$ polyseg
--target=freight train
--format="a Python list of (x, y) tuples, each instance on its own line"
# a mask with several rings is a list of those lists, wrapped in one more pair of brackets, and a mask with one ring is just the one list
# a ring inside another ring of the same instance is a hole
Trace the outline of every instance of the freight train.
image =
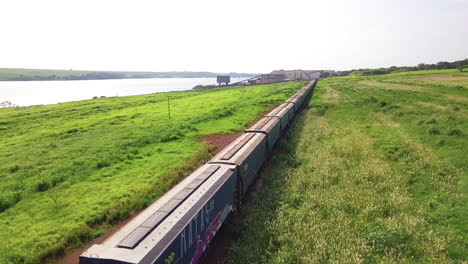
[(267, 114), (250, 128), (246, 129), (245, 133), (221, 151), (206, 164), (202, 166), (174, 187), (113, 235), (101, 244), (93, 245), (80, 256), (80, 264), (152, 264), (197, 263), (212, 241), (215, 235), (230, 214), (237, 209), (242, 198), (253, 183), (272, 150), (303, 104), (311, 97), (316, 85), (316, 79), (306, 85), (298, 92), (278, 107)]

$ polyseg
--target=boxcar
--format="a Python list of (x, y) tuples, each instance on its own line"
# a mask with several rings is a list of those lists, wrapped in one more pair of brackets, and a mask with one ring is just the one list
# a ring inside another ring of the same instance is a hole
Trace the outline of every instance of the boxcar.
[(278, 107), (276, 108), (264, 116), (267, 117), (274, 117), (279, 119), (281, 128), (281, 130), (283, 133), (288, 126), (289, 122), (289, 110), (282, 107)]
[(249, 128), (244, 131), (247, 133), (262, 133), (266, 135), (266, 141), (268, 152), (271, 152), (277, 141), (278, 141), (281, 134), (281, 128), (280, 121), (278, 118), (274, 117), (265, 117), (259, 120), (259, 121)]
[(306, 98), (310, 96), (312, 92), (312, 91), (315, 87), (316, 83), (316, 81), (314, 80), (310, 82), (301, 89), (301, 90), (306, 96)]
[(295, 94), (297, 95), (295, 95), (297, 99), (298, 103), (299, 104), (295, 105), (296, 111), (297, 112), (302, 106), (305, 100), (305, 94), (301, 91), (297, 93)]
[(237, 180), (235, 166), (221, 164), (207, 165), (201, 167), (141, 213), (115, 234), (103, 243), (99, 245), (94, 245), (80, 256), (80, 263), (89, 264), (139, 263), (143, 264), (190, 263), (197, 263), (218, 230), (235, 205), (234, 197)]
[(288, 113), (289, 125), (291, 122), (294, 118), (296, 113), (295, 104), (293, 103), (284, 103), (279, 106), (280, 107), (288, 110)]
[(238, 138), (219, 153), (208, 163), (211, 164), (229, 164), (237, 166), (237, 172), (241, 181), (240, 185), (241, 185), (240, 189), (241, 195), (245, 193), (250, 185), (254, 182), (256, 175), (263, 165), (263, 164), (266, 159), (267, 152), (266, 145), (266, 135), (259, 133), (245, 133)]

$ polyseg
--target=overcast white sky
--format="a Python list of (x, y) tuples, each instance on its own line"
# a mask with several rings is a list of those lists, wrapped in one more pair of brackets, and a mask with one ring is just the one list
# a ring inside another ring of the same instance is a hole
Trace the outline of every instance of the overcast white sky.
[(276, 69), (347, 69), (415, 65), (421, 62), (430, 63), (468, 58), (468, 0), (308, 0), (266, 1), (244, 0), (152, 0), (146, 1), (124, 0), (0, 0), (0, 67), (44, 68), (96, 70), (194, 71), (239, 72), (266, 72)]

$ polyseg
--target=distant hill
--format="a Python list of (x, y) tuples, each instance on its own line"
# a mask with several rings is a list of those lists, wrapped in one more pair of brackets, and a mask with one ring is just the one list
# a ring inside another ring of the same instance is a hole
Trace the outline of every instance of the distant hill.
[(91, 71), (69, 70), (30, 69), (4, 68), (0, 68), (0, 81), (27, 81), (50, 80), (89, 80), (112, 79), (143, 78), (206, 78), (215, 77), (218, 75), (229, 75), (232, 77), (251, 77), (256, 76), (259, 74), (245, 73), (224, 73), (202, 72), (190, 72), (186, 71), (182, 72), (143, 72), (121, 71)]
[(458, 60), (460, 61), (448, 62), (442, 61), (435, 64), (427, 64), (421, 63), (416, 66), (404, 66), (400, 67), (394, 66), (388, 68), (368, 69), (356, 69), (345, 71), (339, 71), (335, 72), (334, 76), (342, 76), (353, 75), (362, 76), (381, 75), (396, 72), (403, 72), (425, 70), (433, 70), (456, 69), (460, 69), (462, 72), (464, 68), (468, 68), (468, 59)]

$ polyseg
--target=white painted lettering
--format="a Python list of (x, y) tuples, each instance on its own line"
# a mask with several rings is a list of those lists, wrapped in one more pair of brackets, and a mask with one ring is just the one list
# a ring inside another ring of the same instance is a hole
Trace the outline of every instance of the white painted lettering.
[(200, 216), (200, 232), (203, 232), (204, 228), (204, 221), (205, 223), (203, 215), (204, 211), (202, 207), (200, 214), (201, 218)]
[(195, 216), (195, 233), (197, 237), (198, 234), (198, 212)]
[(192, 220), (189, 225), (189, 248), (191, 248), (193, 244), (192, 228)]
[(214, 199), (210, 201), (210, 212), (212, 212), (215, 208), (215, 200)]
[(181, 234), (181, 258), (183, 257), (186, 251), (186, 244), (185, 233), (185, 229), (184, 229)]

